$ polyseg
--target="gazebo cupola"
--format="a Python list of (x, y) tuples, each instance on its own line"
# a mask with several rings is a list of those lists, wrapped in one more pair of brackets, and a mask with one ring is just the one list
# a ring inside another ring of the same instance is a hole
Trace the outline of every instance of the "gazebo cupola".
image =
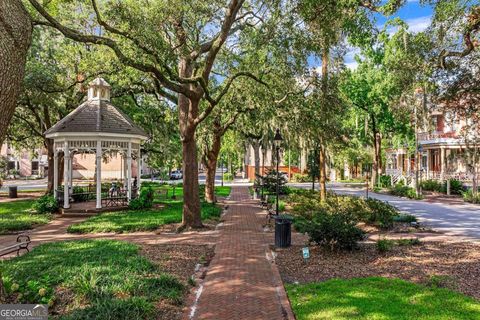
[(148, 138), (145, 132), (132, 121), (127, 115), (111, 104), (110, 99), (111, 86), (102, 78), (97, 78), (89, 83), (87, 100), (45, 132), (46, 138), (54, 140), (54, 182), (55, 196), (58, 197), (58, 161), (59, 155), (63, 154), (64, 160), (64, 170), (63, 175), (64, 187), (62, 192), (63, 196), (64, 208), (70, 208), (70, 196), (72, 192), (72, 157), (78, 153), (95, 153), (96, 209), (102, 208), (101, 180), (101, 173), (102, 159), (108, 156), (119, 155), (123, 157), (126, 195), (126, 200), (129, 201), (132, 197), (132, 158), (141, 161), (140, 144)]

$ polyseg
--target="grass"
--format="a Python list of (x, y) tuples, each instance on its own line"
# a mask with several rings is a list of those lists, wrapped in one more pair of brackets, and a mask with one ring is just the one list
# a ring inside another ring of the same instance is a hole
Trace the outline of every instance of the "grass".
[(287, 285), (286, 288), (297, 320), (309, 319), (307, 320), (322, 319), (336, 320), (345, 319), (364, 319), (372, 320), (389, 319), (402, 320), (413, 319), (420, 320), (433, 319), (437, 320), (458, 319), (480, 319), (480, 302), (471, 298), (444, 288), (427, 287), (397, 279), (389, 279), (375, 277), (345, 280), (339, 279), (330, 280), (325, 282), (302, 285)]
[(2, 202), (0, 204), (0, 234), (24, 230), (31, 229), (35, 226), (48, 223), (51, 217), (50, 215), (39, 214), (35, 214), (31, 209), (34, 200), (18, 200), (20, 201)]
[[(183, 205), (181, 201), (174, 202), (172, 201), (163, 208), (157, 209), (138, 210), (136, 211), (132, 210), (106, 213), (92, 217), (80, 223), (71, 225), (66, 231), (70, 233), (94, 233), (109, 232), (124, 233), (142, 231), (152, 231), (165, 224), (178, 223), (182, 222), (182, 209)], [(202, 220), (214, 219), (218, 219), (221, 213), (221, 208), (212, 204), (202, 203)]]
[(178, 303), (183, 298), (184, 286), (180, 281), (171, 275), (162, 272), (159, 267), (140, 255), (138, 246), (130, 243), (108, 240), (82, 240), (50, 243), (38, 246), (31, 253), (6, 261), (0, 261), (0, 265), (3, 275), (5, 286), (10, 297), (17, 297), (17, 303), (47, 303), (54, 308), (55, 304), (67, 305), (67, 313), (60, 316), (61, 319), (155, 319), (155, 306), (162, 297)]
[[(80, 223), (71, 225), (66, 231), (70, 233), (95, 233), (108, 232), (125, 233), (143, 231), (153, 231), (163, 225), (175, 223), (179, 223), (182, 221), (183, 199), (183, 189), (176, 186), (175, 191), (176, 199), (167, 198), (162, 194), (161, 199), (157, 194), (154, 202), (164, 204), (165, 208), (155, 208), (144, 210), (133, 210), (105, 213), (90, 218)], [(201, 207), (202, 220), (218, 220), (221, 213), (221, 208), (213, 204), (202, 202)], [(228, 196), (231, 190), (231, 187), (216, 187), (216, 194), (219, 196)], [(173, 195), (173, 188), (168, 186), (160, 186), (154, 188), (159, 189), (169, 190), (169, 195)]]

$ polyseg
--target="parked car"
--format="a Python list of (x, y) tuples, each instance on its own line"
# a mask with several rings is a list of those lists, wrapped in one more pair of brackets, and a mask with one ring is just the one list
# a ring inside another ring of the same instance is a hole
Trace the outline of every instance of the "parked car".
[(170, 180), (179, 180), (183, 178), (183, 174), (181, 170), (175, 170), (170, 173)]

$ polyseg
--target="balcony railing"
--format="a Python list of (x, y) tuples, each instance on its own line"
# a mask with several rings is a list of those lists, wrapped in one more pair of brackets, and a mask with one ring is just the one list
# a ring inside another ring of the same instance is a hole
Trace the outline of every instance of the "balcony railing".
[(423, 141), (428, 141), (432, 140), (454, 138), (452, 139), (458, 138), (456, 132), (421, 132), (423, 133), (418, 133), (418, 139), (420, 142)]

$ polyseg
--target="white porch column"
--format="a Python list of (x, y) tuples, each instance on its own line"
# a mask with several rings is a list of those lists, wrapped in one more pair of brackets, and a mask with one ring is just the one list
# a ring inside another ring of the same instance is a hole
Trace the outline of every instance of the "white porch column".
[(426, 158), (426, 174), (428, 180), (430, 177), (430, 151), (428, 148), (426, 151), (427, 160)]
[(441, 168), (440, 179), (443, 181), (445, 177), (445, 158), (445, 148), (443, 147), (441, 147), (440, 162)]
[[(54, 187), (54, 198), (57, 199), (58, 180), (58, 153), (55, 149), (54, 154), (54, 162), (53, 175), (54, 183), (53, 181)], [(49, 174), (52, 174), (50, 171)]]
[(69, 183), (68, 179), (69, 175), (69, 169), (68, 164), (70, 160), (69, 143), (70, 142), (66, 141), (64, 143), (64, 178), (63, 176), (64, 184), (64, 208), (66, 209), (70, 207), (69, 202)]
[(127, 197), (129, 202), (131, 200), (132, 192), (132, 184), (131, 186), (132, 174), (131, 170), (132, 162), (132, 156), (131, 158), (132, 149), (131, 142), (128, 142), (127, 157)]
[(101, 171), (102, 153), (102, 149), (101, 140), (97, 141), (96, 152), (96, 206), (97, 210), (102, 208), (101, 201)]

